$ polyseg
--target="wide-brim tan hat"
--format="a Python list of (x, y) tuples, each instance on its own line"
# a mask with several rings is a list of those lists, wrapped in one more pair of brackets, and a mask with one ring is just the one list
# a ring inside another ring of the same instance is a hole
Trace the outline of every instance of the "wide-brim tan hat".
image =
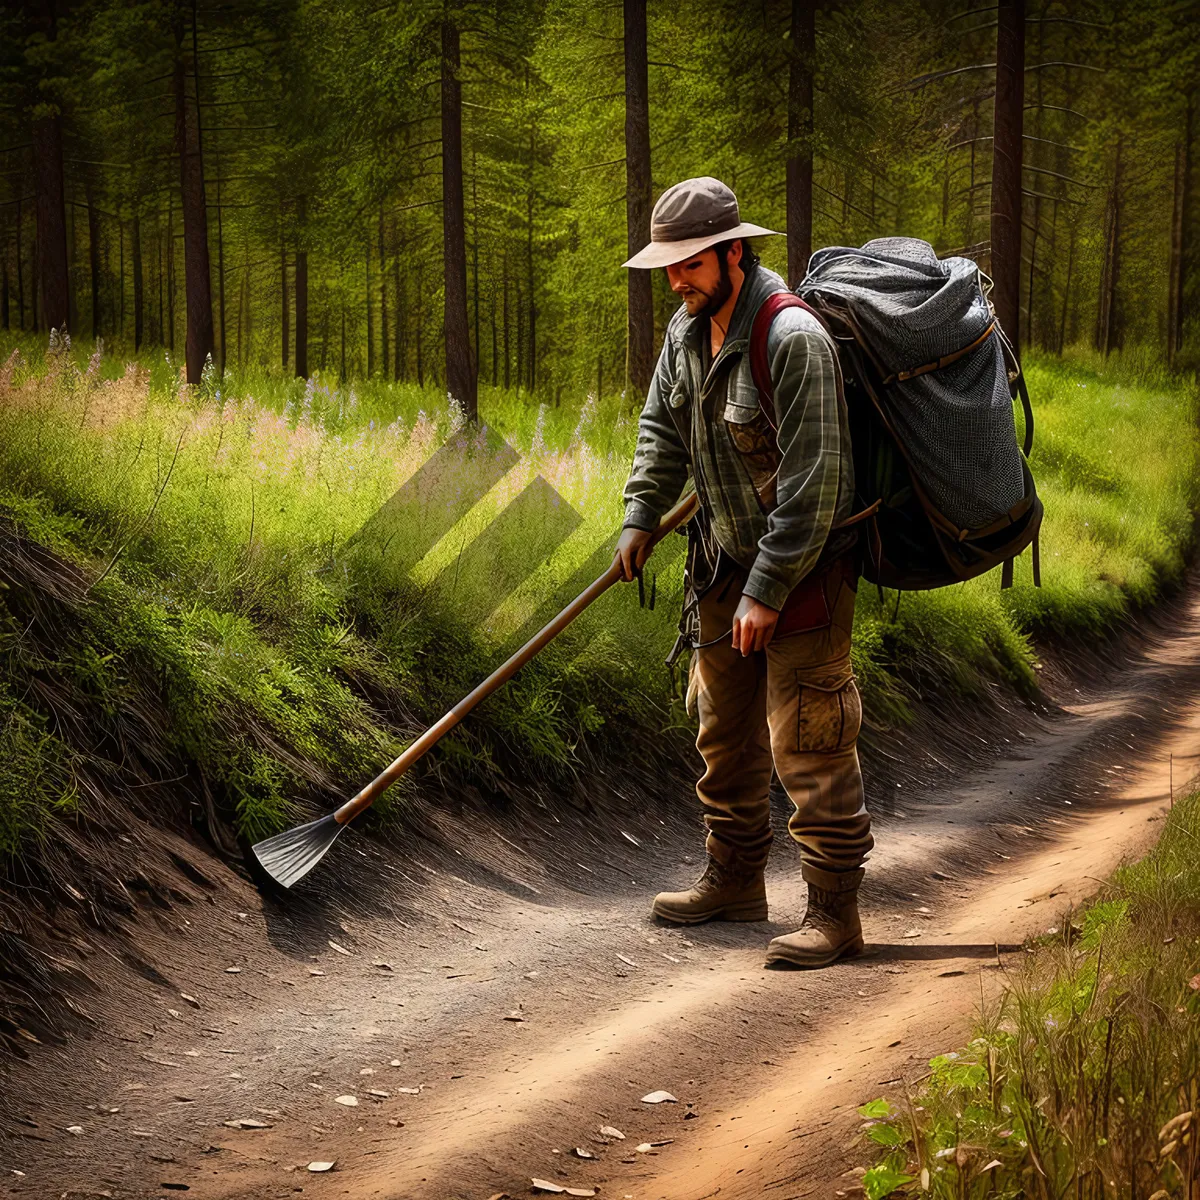
[(672, 265), (721, 242), (738, 238), (775, 235), (779, 232), (741, 220), (736, 196), (728, 186), (713, 177), (699, 177), (676, 184), (661, 195), (651, 216), (651, 242), (622, 265), (628, 268), (654, 268)]

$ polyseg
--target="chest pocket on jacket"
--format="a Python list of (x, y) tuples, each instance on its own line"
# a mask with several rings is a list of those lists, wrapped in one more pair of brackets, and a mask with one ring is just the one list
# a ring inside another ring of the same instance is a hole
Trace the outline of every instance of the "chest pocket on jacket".
[(728, 400), (723, 411), (723, 418), (733, 446), (743, 461), (764, 513), (771, 511), (776, 505), (776, 480), (781, 458), (777, 445), (776, 436), (757, 402), (750, 404), (740, 402), (742, 396)]

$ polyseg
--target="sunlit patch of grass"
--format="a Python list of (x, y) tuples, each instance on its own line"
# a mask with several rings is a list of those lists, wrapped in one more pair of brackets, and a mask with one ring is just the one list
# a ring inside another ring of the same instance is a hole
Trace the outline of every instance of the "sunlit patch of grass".
[(1117, 871), (1098, 900), (1039, 943), (1026, 966), (1011, 979), (1000, 1001), (984, 1015), (975, 1038), (967, 1047), (935, 1058), (906, 1105), (877, 1100), (860, 1110), (870, 1123), (864, 1134), (878, 1149), (878, 1161), (863, 1180), (871, 1200), (895, 1191), (939, 1197), (1027, 1196), (1056, 1200), (1060, 1197), (1193, 1196), (1200, 1181), (1200, 860), (1200, 795), (1193, 795), (1172, 809), (1157, 848), (1142, 861)]
[[(405, 384), (289, 380), (260, 370), (184, 388), (177, 363), (161, 352), (130, 364), (87, 350), (0, 337), (0, 500), (17, 526), (103, 579), (96, 597), (119, 595), (158, 615), (143, 630), (155, 657), (175, 643), (218, 711), (250, 713), (285, 741), (293, 760), (314, 763), (327, 779), (363, 778), (396, 738), (397, 713), (413, 724), (434, 720), (603, 568), (621, 522), (621, 493), (636, 435), (636, 417), (620, 397), (567, 399), (557, 408), (485, 388), (480, 403), (490, 434), (463, 428), (438, 389)], [(1027, 696), (1035, 689), (1031, 635), (1102, 631), (1181, 574), (1196, 494), (1193, 392), (1162, 378), (1147, 387), (1106, 376), (1090, 363), (1064, 364), (1033, 358), (1028, 367), (1039, 425), (1034, 464), (1045, 505), (1042, 590), (1029, 587), (1028, 553), (1016, 568), (1017, 587), (1001, 593), (997, 573), (961, 586), (898, 597), (861, 586), (853, 658), (874, 725), (904, 723), (921, 700), (975, 697), (996, 680)], [(645, 609), (634, 586), (615, 587), (436, 753), (449, 770), (495, 781), (514, 763), (532, 773), (573, 771), (581, 745), (621, 747), (625, 731), (686, 725), (662, 662), (676, 635), (684, 539), (671, 537), (650, 561)], [(281, 775), (253, 746), (216, 771), (225, 799), (247, 828), (266, 829), (284, 821), (296, 772)], [(388, 503), (415, 478), (423, 481), (421, 500), (388, 522)], [(204, 739), (224, 737), (220, 722), (197, 732), (187, 752), (200, 755)], [(328, 732), (338, 719), (358, 731), (354, 750)]]

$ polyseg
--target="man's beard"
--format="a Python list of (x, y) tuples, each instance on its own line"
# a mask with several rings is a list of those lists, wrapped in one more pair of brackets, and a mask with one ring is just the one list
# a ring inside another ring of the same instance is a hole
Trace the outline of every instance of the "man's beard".
[(697, 312), (696, 316), (710, 319), (716, 315), (728, 300), (732, 293), (733, 287), (728, 268), (728, 263), (724, 255), (719, 255), (719, 280), (713, 293), (709, 294), (708, 298), (702, 308)]

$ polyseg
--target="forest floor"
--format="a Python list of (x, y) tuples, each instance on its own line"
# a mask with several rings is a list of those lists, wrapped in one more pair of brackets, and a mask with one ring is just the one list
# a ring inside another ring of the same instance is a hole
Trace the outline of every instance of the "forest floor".
[[(345, 838), (327, 867), (339, 905), (299, 894), (286, 907), (260, 897), (237, 873), (205, 861), (166, 908), (147, 902), (126, 939), (70, 935), (74, 956), (106, 985), (88, 1004), (95, 1029), (87, 1036), (34, 1047), (0, 1077), (0, 1186), (13, 1196), (264, 1197), (296, 1195), (485, 1200), (499, 1193), (530, 1194), (532, 1179), (634, 1200), (825, 1195), (851, 1190), (866, 1154), (856, 1141), (856, 1106), (923, 1074), (929, 1058), (966, 1040), (981, 997), (996, 990), (1028, 937), (1047, 932), (1116, 866), (1153, 843), (1169, 792), (1186, 781), (1200, 741), (1200, 594), (1194, 586), (1121, 647), (1093, 657), (1088, 671), (1047, 671), (1054, 708), (990, 729), (985, 761), (940, 783), (910, 775), (881, 811), (864, 899), (867, 953), (821, 973), (763, 969), (765, 942), (800, 921), (804, 896), (794, 849), (780, 837), (769, 875), (770, 922), (677, 929), (656, 926), (647, 915), (651, 892), (694, 877), (703, 854), (695, 818), (668, 826), (650, 804), (581, 839), (578, 828), (526, 830), (477, 812), (431, 812), (406, 847)], [(650, 1105), (641, 1098), (663, 1088), (678, 1100)], [(309, 1173), (309, 1163), (333, 1161), (330, 1173)]]

